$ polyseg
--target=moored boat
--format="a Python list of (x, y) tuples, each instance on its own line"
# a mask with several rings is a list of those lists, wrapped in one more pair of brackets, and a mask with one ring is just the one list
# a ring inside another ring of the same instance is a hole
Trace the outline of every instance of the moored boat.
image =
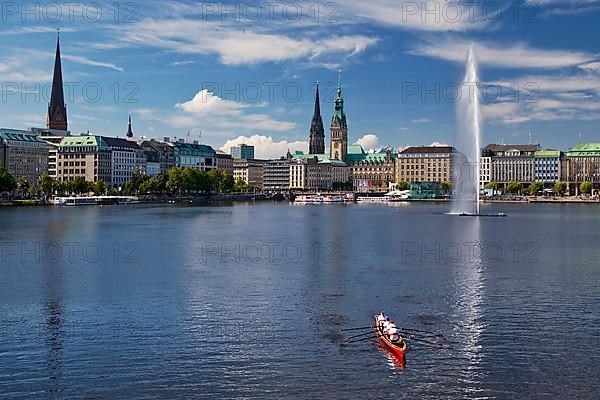
[(382, 329), (377, 322), (377, 315), (374, 315), (376, 335), (382, 344), (395, 355), (402, 360), (404, 356), (404, 354), (407, 350), (408, 346), (405, 340), (402, 340), (402, 345), (400, 346), (391, 341), (384, 333)]

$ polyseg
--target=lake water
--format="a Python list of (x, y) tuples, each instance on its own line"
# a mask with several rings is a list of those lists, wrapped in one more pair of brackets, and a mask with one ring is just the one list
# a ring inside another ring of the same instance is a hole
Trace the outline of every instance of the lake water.
[[(393, 205), (297, 206), (267, 203), (216, 207), (164, 207), (16, 208), (0, 210), (0, 398), (23, 399), (74, 398), (385, 398), (428, 399), (460, 398), (597, 399), (600, 392), (600, 251), (600, 209), (592, 205), (545, 205), (485, 206), (481, 212), (507, 211), (509, 218), (468, 218), (443, 215), (448, 205), (400, 204)], [(436, 348), (414, 341), (403, 369), (372, 340), (341, 347), (345, 333), (340, 329), (370, 325), (373, 313), (383, 309), (404, 326), (443, 333), (445, 347)]]

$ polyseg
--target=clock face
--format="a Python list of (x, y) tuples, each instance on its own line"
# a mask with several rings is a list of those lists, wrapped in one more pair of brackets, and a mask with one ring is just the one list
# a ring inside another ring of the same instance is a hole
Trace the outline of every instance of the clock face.
[(334, 146), (334, 148), (338, 148), (339, 147), (339, 143), (335, 143)]

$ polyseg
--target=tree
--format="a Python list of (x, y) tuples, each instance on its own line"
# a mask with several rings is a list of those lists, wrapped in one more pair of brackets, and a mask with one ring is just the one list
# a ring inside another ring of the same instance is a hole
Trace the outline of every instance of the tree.
[(90, 183), (86, 181), (84, 177), (80, 176), (76, 176), (72, 181), (68, 181), (71, 183), (71, 190), (76, 194), (81, 194), (88, 193), (90, 190)]
[(565, 182), (558, 182), (554, 184), (553, 188), (553, 192), (556, 193), (560, 194), (561, 196), (565, 194), (567, 190), (567, 186)]
[(30, 185), (29, 181), (28, 181), (27, 177), (23, 176), (22, 176), (18, 179), (17, 183), (18, 189), (22, 191), (26, 191), (29, 189)]
[(534, 195), (537, 196), (537, 193), (543, 190), (544, 186), (542, 182), (532, 182), (529, 187), (529, 189), (530, 195)]
[(231, 174), (227, 171), (223, 171), (221, 177), (221, 181), (220, 190), (223, 192), (229, 192), (234, 189), (235, 181), (233, 175)]
[(396, 189), (400, 191), (409, 190), (410, 188), (410, 186), (408, 182), (397, 182), (396, 187)]
[(54, 191), (55, 187), (55, 180), (47, 174), (43, 174), (40, 178), (38, 184), (42, 191), (47, 195), (52, 195)]
[(167, 173), (167, 178), (165, 187), (167, 191), (171, 194), (181, 194), (183, 186), (183, 178), (182, 169), (176, 167), (170, 168)]
[(17, 187), (17, 182), (13, 176), (2, 166), (0, 166), (0, 192), (8, 191), (12, 191), (16, 189)]
[(585, 181), (581, 183), (579, 189), (581, 194), (591, 194), (593, 188), (593, 184), (592, 183), (588, 181)]
[(445, 181), (446, 182), (441, 182), (439, 186), (440, 186), (440, 190), (441, 190), (443, 194), (448, 194), (450, 191), (452, 187), (452, 186), (451, 182)]
[(249, 186), (246, 183), (242, 178), (238, 178), (236, 182), (235, 181), (234, 190), (237, 192), (245, 192), (249, 190)]
[(497, 190), (498, 186), (498, 183), (496, 181), (492, 181), (488, 183), (484, 186), (486, 190), (487, 189)]
[(522, 189), (522, 184), (518, 182), (514, 181), (510, 181), (512, 182), (509, 182), (506, 188), (506, 191), (514, 194), (520, 192)]
[(94, 195), (98, 196), (106, 194), (107, 190), (107, 185), (102, 180), (98, 180), (91, 185), (91, 190), (93, 191)]

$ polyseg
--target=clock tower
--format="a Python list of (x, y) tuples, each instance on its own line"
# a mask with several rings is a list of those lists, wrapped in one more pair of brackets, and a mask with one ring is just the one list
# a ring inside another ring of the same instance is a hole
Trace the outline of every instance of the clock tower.
[(330, 131), (330, 159), (337, 159), (345, 162), (347, 153), (348, 143), (348, 131), (346, 117), (343, 108), (344, 102), (341, 89), (341, 70), (339, 76), (337, 93), (335, 101), (335, 111), (332, 120)]

